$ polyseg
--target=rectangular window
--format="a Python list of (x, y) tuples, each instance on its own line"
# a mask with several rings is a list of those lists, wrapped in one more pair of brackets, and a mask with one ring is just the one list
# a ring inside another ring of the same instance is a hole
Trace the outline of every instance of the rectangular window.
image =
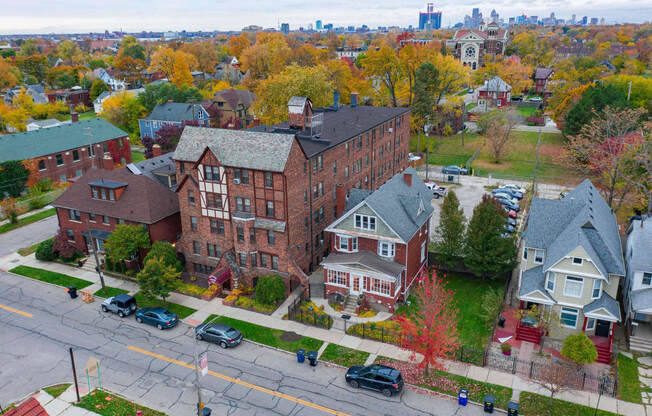
[(273, 230), (268, 230), (267, 233), (268, 244), (273, 245), (275, 244), (275, 234)]
[(323, 182), (319, 182), (318, 187), (318, 192), (319, 196), (323, 196), (324, 194), (324, 186)]
[(121, 218), (117, 218), (117, 223), (120, 224), (125, 224), (125, 220)]
[(278, 256), (272, 255), (271, 258), (271, 266), (272, 270), (278, 270)]
[(346, 272), (330, 270), (330, 268), (327, 272), (327, 277), (329, 285), (330, 284), (346, 287), (347, 287), (347, 276)]
[(101, 199), (104, 200), (108, 199), (107, 198), (106, 193), (106, 189), (104, 188), (100, 188)]
[(357, 237), (353, 237), (344, 235), (338, 237), (339, 245), (338, 249), (341, 251), (352, 252), (358, 252), (358, 241)]
[(94, 199), (98, 199), (99, 198), (98, 189), (99, 188), (94, 187), (90, 188), (92, 189), (92, 194)]
[(390, 295), (391, 291), (391, 283), (380, 279), (374, 278), (370, 278), (371, 282), (371, 285), (370, 290), (373, 292), (379, 293), (385, 295)]
[(238, 242), (244, 242), (244, 229), (241, 227), (237, 227), (236, 232), (237, 230), (237, 238)]
[(394, 243), (379, 241), (378, 244), (378, 254), (383, 257), (393, 258), (395, 255), (395, 245)]
[(108, 225), (109, 225), (110, 221), (109, 222), (109, 217), (105, 215), (103, 217), (103, 224)]
[(71, 241), (75, 241), (74, 231), (70, 229), (67, 229), (66, 231), (68, 240)]
[(323, 156), (321, 155), (320, 154), (317, 158), (317, 162), (318, 168), (320, 171), (323, 170)]
[(583, 259), (581, 258), (573, 257), (573, 264), (576, 265), (582, 265), (583, 261)]
[(38, 165), (38, 169), (41, 171), (46, 170), (46, 165), (45, 160), (39, 160)]
[(96, 217), (94, 213), (89, 213), (89, 221), (94, 222), (96, 222)]
[(206, 181), (219, 182), (220, 182), (219, 167), (215, 166), (204, 166), (204, 178)]
[(242, 212), (249, 212), (251, 211), (250, 202), (250, 198), (236, 197), (236, 210)]
[(602, 290), (602, 280), (597, 279), (593, 281), (592, 294), (592, 299), (596, 299), (600, 298)]
[(365, 230), (376, 231), (376, 218), (377, 217), (357, 214), (355, 216), (355, 228), (357, 228)]
[(345, 168), (345, 175), (348, 180), (349, 177), (349, 168), (347, 165)]
[(78, 150), (74, 150), (72, 151), (73, 161), (79, 161), (80, 159), (79, 155), (79, 151)]
[(318, 192), (318, 188), (317, 185), (314, 185), (313, 188), (313, 198), (315, 199), (319, 196)]
[(108, 145), (105, 141), (103, 144), (103, 153), (108, 153), (109, 151)]
[(57, 154), (56, 156), (56, 160), (57, 166), (60, 166), (64, 164), (63, 157), (63, 155), (61, 154)]
[(566, 279), (564, 289), (564, 295), (572, 297), (581, 297), (583, 286), (583, 278), (579, 278), (570, 276), (566, 276)]
[(200, 245), (199, 241), (194, 240), (193, 243), (193, 253), (196, 254), (200, 254)]
[(75, 176), (77, 177), (81, 177), (83, 173), (83, 170), (81, 169), (77, 169), (75, 172)]
[(546, 289), (551, 292), (555, 291), (554, 290), (555, 284), (555, 274), (551, 272), (548, 272), (546, 280)]
[(234, 168), (233, 170), (234, 180), (235, 183), (246, 184), (248, 184), (249, 181), (248, 170), (238, 168)]
[(319, 210), (319, 220), (321, 221), (323, 220), (325, 216), (324, 212), (324, 208), (322, 207), (320, 207)]
[(179, 170), (181, 174), (185, 173), (185, 166), (183, 162), (180, 162), (179, 165)]
[(560, 313), (560, 317), (561, 325), (572, 328), (576, 328), (577, 324), (578, 317), (579, 311), (576, 309), (565, 307), (561, 307)]
[(534, 264), (543, 264), (544, 254), (544, 250), (540, 249), (536, 249), (535, 252)]
[(253, 228), (250, 228), (250, 242), (253, 243), (256, 241), (255, 228), (251, 227)]
[(250, 253), (250, 257), (251, 267), (257, 267), (257, 254), (255, 253)]
[(189, 205), (193, 206), (195, 205), (195, 201), (194, 190), (188, 190), (188, 197)]
[(274, 187), (273, 186), (273, 176), (271, 172), (265, 172), (265, 187), (270, 188)]
[(193, 231), (197, 231), (197, 218), (191, 216), (190, 218), (191, 226), (191, 230)]
[(337, 164), (336, 160), (333, 164), (333, 174), (336, 174), (337, 170)]
[(591, 330), (595, 329), (595, 325), (596, 321), (594, 318), (589, 318), (587, 319), (586, 330)]
[(79, 221), (81, 221), (80, 212), (77, 210), (71, 209), (70, 208), (69, 213), (70, 220)]
[(427, 253), (427, 248), (426, 241), (424, 241), (421, 246), (421, 260), (419, 260), (423, 263), (426, 257)]
[(528, 250), (526, 247), (524, 247), (523, 252), (523, 257), (522, 255), (523, 260), (527, 260)]
[(238, 253), (239, 259), (239, 265), (242, 266), (246, 266), (247, 262), (246, 261), (246, 254), (244, 253)]
[(262, 267), (267, 268), (267, 255), (262, 253), (260, 254), (261, 266)]
[(652, 273), (643, 273), (643, 277), (642, 282), (643, 285), (650, 286), (652, 283)]
[(211, 193), (207, 192), (206, 195), (206, 206), (209, 208), (221, 208), (221, 198), (220, 194)]
[(215, 244), (207, 243), (207, 248), (208, 256), (211, 257), (217, 258), (221, 256), (220, 247)]
[(224, 223), (221, 221), (213, 219), (210, 219), (210, 227), (211, 233), (216, 234), (224, 234)]
[(113, 189), (109, 189), (109, 200), (114, 201), (115, 199), (115, 193)]

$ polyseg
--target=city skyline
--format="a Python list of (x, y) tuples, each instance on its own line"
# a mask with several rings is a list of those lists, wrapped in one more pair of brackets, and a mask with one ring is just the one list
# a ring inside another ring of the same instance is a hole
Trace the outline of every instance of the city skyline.
[[(274, 2), (258, 0), (247, 0), (221, 7), (211, 0), (196, 0), (190, 10), (185, 3), (162, 0), (143, 0), (136, 2), (124, 0), (114, 0), (109, 8), (100, 3), (83, 2), (78, 0), (59, 0), (55, 5), (34, 0), (25, 0), (6, 7), (0, 20), (0, 34), (43, 33), (79, 33), (123, 30), (127, 32), (180, 30), (199, 31), (220, 31), (239, 30), (248, 25), (258, 25), (265, 28), (278, 26), (279, 21), (289, 23), (292, 30), (313, 25), (318, 20), (338, 26), (358, 26), (365, 24), (372, 28), (383, 26), (418, 27), (418, 13), (426, 10), (426, 1), (405, 0), (397, 7), (395, 2), (390, 0), (362, 0), (352, 3), (341, 0), (334, 0), (326, 6), (316, 3), (307, 3), (294, 0), (279, 0)], [(652, 0), (622, 0), (616, 5), (611, 0), (572, 0), (565, 2), (557, 0), (543, 0), (535, 4), (515, 3), (505, 0), (482, 2), (467, 0), (447, 0), (434, 3), (435, 11), (442, 11), (442, 27), (451, 26), (459, 22), (477, 6), (486, 17), (493, 8), (504, 18), (525, 14), (545, 17), (554, 12), (557, 18), (570, 19), (571, 15), (605, 18), (607, 23), (643, 23), (652, 13)]]

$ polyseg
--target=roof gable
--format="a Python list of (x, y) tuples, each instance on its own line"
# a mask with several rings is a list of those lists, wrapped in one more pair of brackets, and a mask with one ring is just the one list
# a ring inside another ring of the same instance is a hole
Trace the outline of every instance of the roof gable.
[(199, 112), (206, 113), (206, 111), (200, 104), (174, 103), (176, 102), (168, 103), (157, 104), (150, 114), (145, 118), (146, 120), (169, 121), (181, 122), (196, 119), (195, 115), (199, 113)]

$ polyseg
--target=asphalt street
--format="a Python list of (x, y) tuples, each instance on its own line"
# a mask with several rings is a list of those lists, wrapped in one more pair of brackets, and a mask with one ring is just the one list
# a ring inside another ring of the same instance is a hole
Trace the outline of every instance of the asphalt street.
[(56, 232), (58, 228), (58, 220), (56, 214), (42, 220), (0, 235), (0, 258), (17, 251), (18, 249), (30, 246), (53, 236)]
[[(142, 404), (162, 411), (171, 416), (195, 414), (197, 395), (194, 385), (193, 358), (193, 329), (182, 323), (174, 329), (162, 331), (136, 322), (133, 316), (122, 319), (116, 315), (101, 313), (99, 302), (87, 305), (79, 299), (72, 300), (63, 289), (0, 271), (0, 404), (4, 406), (26, 396), (44, 386), (62, 382), (73, 382), (68, 347), (73, 347), (80, 385), (86, 386), (87, 380), (83, 369), (91, 356), (100, 360), (101, 386)], [(199, 342), (199, 352), (207, 351), (210, 373), (201, 379), (203, 399), (216, 415), (482, 415), (482, 410), (476, 406), (458, 407), (456, 401), (431, 394), (423, 394), (407, 389), (398, 396), (387, 398), (376, 392), (353, 389), (344, 383), (344, 370), (320, 364), (316, 367), (296, 363), (295, 356), (244, 341), (239, 347), (226, 350), (204, 342)], [(98, 387), (97, 375), (91, 378), (91, 388)]]

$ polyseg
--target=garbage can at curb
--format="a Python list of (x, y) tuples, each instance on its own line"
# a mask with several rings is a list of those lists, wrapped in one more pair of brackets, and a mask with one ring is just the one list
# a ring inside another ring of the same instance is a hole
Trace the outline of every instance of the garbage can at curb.
[(316, 366), (317, 364), (317, 355), (318, 355), (317, 351), (309, 351), (307, 356), (310, 364), (310, 366)]
[(508, 415), (511, 416), (518, 416), (519, 404), (515, 402), (510, 401), (508, 404)]
[(487, 413), (493, 413), (494, 409), (495, 400), (495, 396), (490, 395), (486, 395), (484, 399), (484, 412)]
[(71, 287), (67, 287), (66, 290), (69, 294), (71, 299), (73, 299), (77, 298), (77, 288), (74, 286), (69, 286)]
[(306, 350), (302, 348), (298, 350), (296, 354), (297, 354), (297, 359), (298, 363), (302, 363), (305, 361), (306, 351)]
[(468, 401), (468, 395), (469, 391), (466, 389), (461, 389), (459, 390), (458, 399), (458, 404), (462, 406), (466, 406)]

